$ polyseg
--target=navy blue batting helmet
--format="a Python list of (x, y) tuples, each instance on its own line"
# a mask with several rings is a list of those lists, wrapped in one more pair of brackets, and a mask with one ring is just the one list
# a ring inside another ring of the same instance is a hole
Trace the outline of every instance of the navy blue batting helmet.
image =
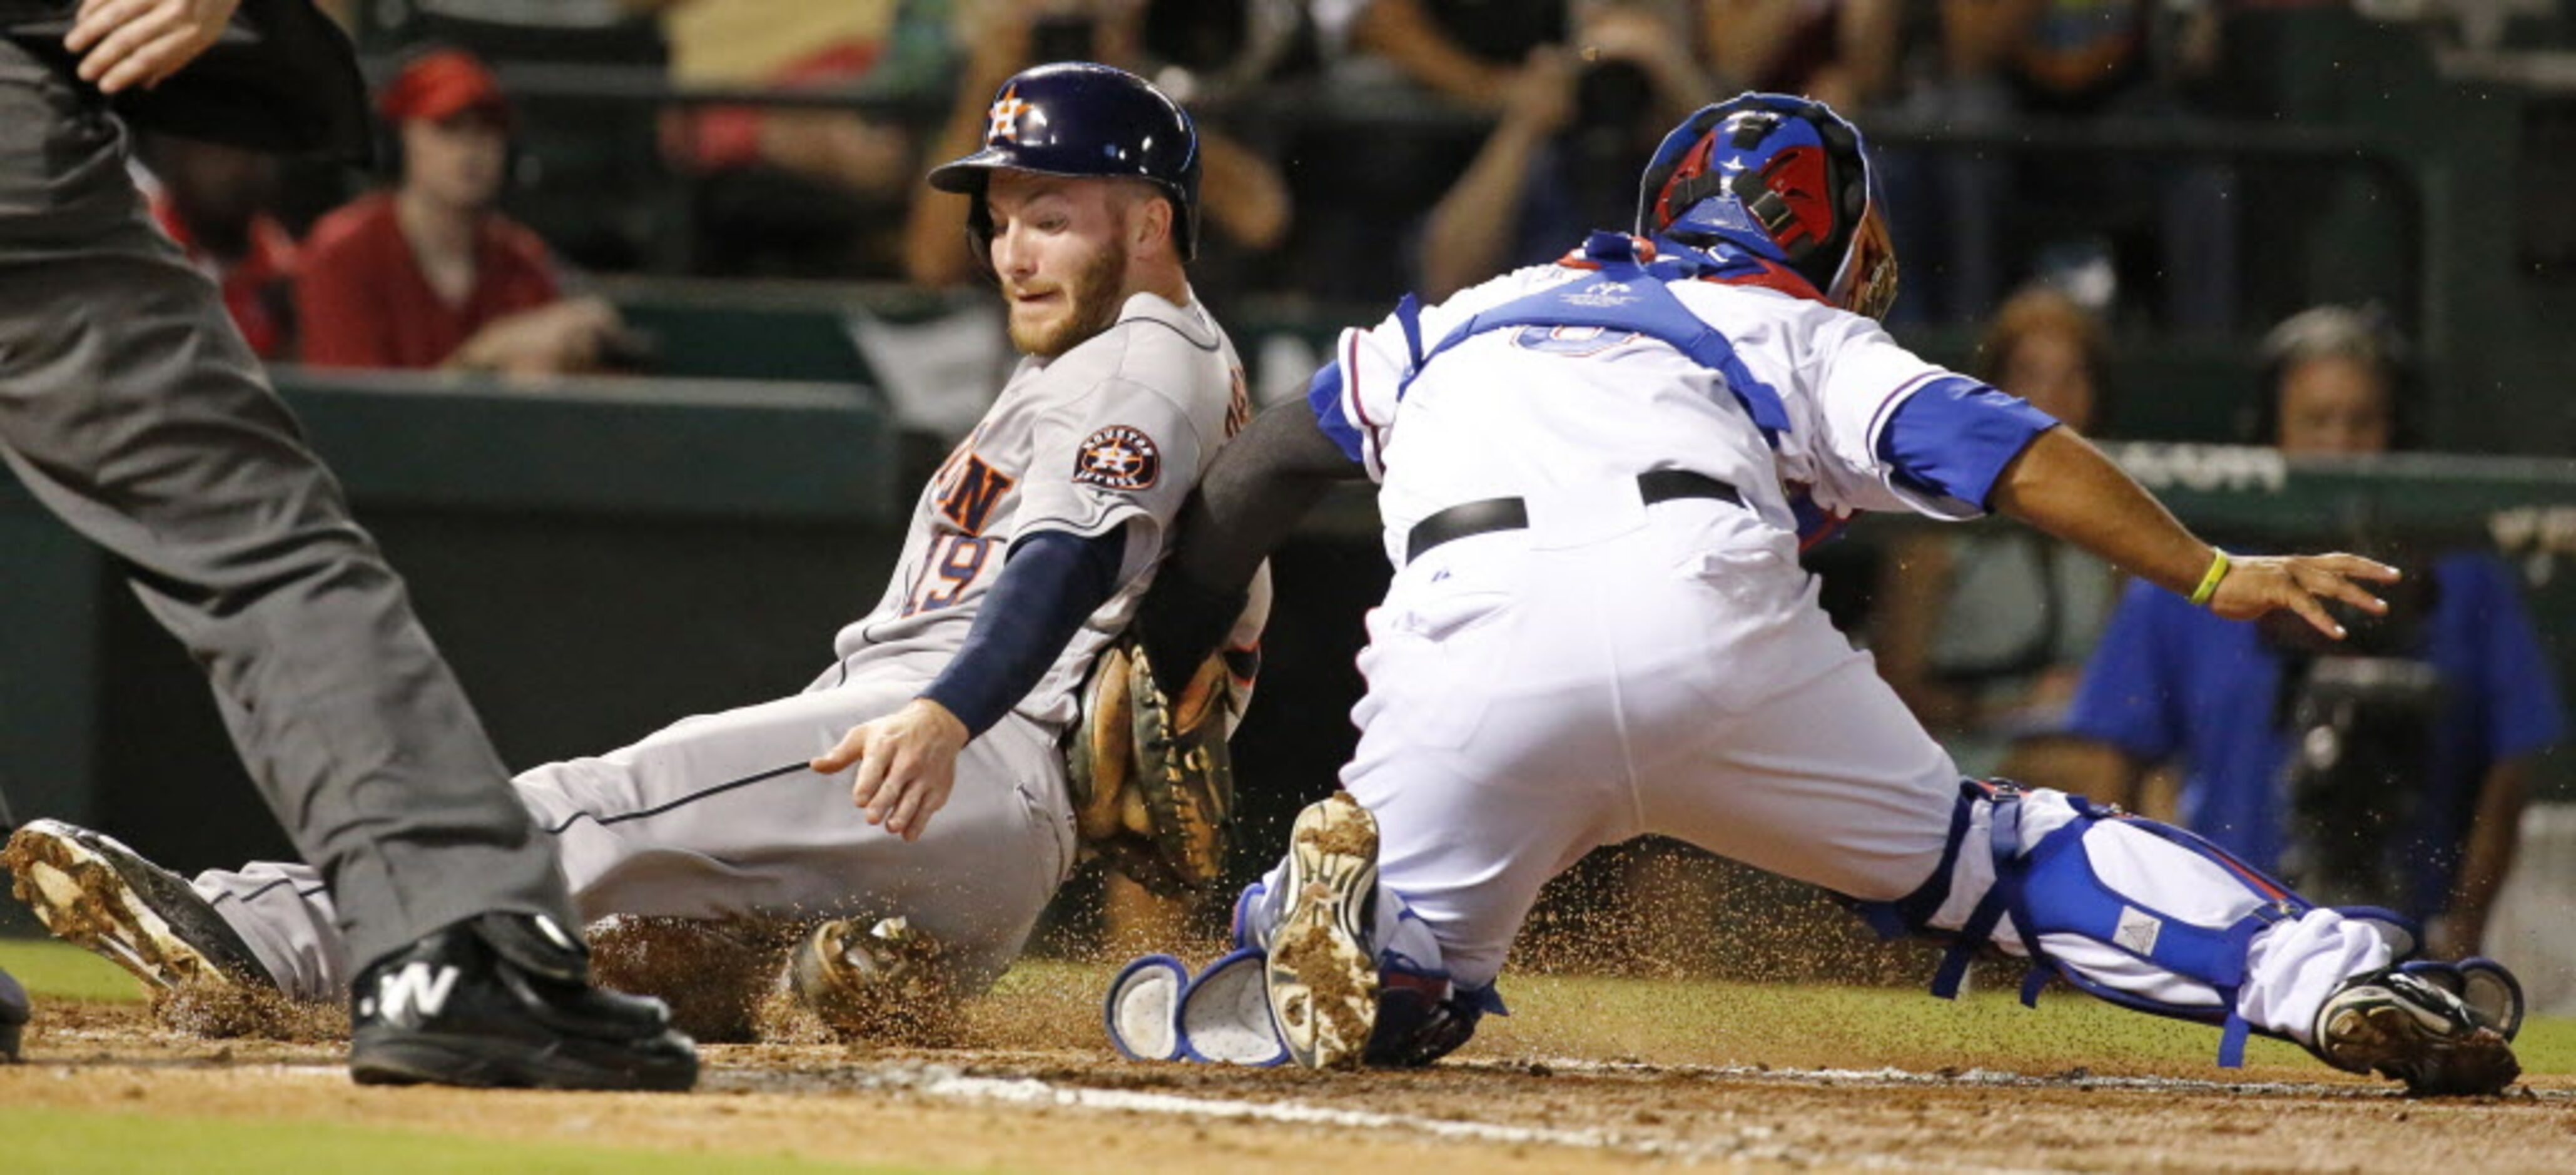
[(1174, 243), (1184, 259), (1194, 254), (1201, 163), (1194, 125), (1188, 114), (1142, 78), (1109, 66), (1077, 61), (1036, 66), (1007, 80), (991, 104), (983, 149), (931, 170), (927, 181), (937, 189), (974, 196), (969, 225), (979, 244), (990, 239), (991, 223), (982, 197), (991, 170), (1006, 169), (1061, 176), (1134, 178), (1152, 183), (1174, 203)]

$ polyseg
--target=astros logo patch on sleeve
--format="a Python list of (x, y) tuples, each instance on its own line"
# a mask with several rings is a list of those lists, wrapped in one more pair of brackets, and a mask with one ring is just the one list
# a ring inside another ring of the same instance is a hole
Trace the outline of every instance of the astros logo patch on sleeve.
[(1131, 426), (1114, 425), (1099, 429), (1088, 437), (1082, 445), (1073, 476), (1075, 482), (1119, 491), (1135, 491), (1151, 488), (1159, 478), (1160, 458), (1157, 446), (1144, 432)]

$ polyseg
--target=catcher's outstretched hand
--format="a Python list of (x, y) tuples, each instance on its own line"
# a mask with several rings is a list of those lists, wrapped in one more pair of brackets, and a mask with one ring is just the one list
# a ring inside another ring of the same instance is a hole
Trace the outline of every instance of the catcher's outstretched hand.
[(911, 841), (918, 840), (933, 814), (946, 804), (954, 784), (957, 757), (971, 737), (963, 723), (938, 703), (919, 697), (892, 714), (852, 728), (835, 747), (810, 762), (811, 769), (828, 775), (857, 765), (852, 792), (853, 804), (865, 812), (867, 821)]
[(181, 69), (219, 39), (240, 0), (82, 0), (64, 43), (67, 49), (81, 57), (76, 74), (110, 95), (135, 86), (152, 87)]
[(2323, 602), (2330, 599), (2353, 605), (2373, 615), (2386, 615), (2388, 604), (2355, 581), (2389, 584), (2400, 580), (2400, 570), (2356, 555), (2339, 553), (2309, 556), (2229, 556), (2229, 568), (2208, 601), (2211, 612), (2230, 619), (2253, 620), (2280, 609), (2295, 612), (2320, 633), (2341, 640), (2347, 631), (2327, 610)]

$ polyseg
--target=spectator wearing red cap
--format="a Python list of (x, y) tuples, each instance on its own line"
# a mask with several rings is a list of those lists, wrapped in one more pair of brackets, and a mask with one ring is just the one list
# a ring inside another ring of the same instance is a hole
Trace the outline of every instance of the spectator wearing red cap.
[(414, 58), (379, 95), (378, 109), (399, 140), (396, 186), (362, 197), (318, 221), (309, 237), (296, 287), (305, 363), (325, 367), (429, 368), (442, 366), (538, 375), (595, 368), (619, 323), (613, 310), (596, 299), (562, 300), (550, 254), (534, 233), (496, 210), (506, 173), (512, 114), (495, 78), (472, 54), (443, 48)]

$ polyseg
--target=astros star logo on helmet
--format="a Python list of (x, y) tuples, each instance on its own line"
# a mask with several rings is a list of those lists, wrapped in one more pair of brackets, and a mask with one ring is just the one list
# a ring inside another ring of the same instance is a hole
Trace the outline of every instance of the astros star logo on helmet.
[(987, 137), (987, 143), (1017, 142), (1019, 138), (1019, 119), (1031, 109), (1033, 105), (1016, 97), (1017, 86), (1007, 89), (994, 101), (989, 110), (990, 122)]

